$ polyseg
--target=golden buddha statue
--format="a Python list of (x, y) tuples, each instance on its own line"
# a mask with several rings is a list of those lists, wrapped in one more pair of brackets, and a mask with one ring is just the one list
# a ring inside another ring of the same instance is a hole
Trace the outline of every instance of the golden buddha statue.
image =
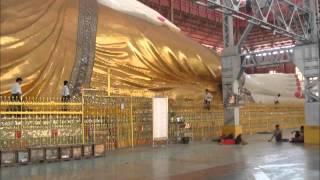
[[(208, 49), (184, 36), (174, 25), (157, 13), (135, 0), (114, 2), (107, 0), (97, 0), (97, 16), (95, 52), (93, 69), (91, 75), (90, 88), (106, 89), (108, 72), (110, 69), (112, 88), (136, 90), (142, 89), (159, 94), (165, 93), (171, 97), (192, 97), (201, 96), (206, 88), (216, 92), (220, 81), (220, 58)], [(79, 17), (79, 4), (81, 0), (48, 0), (44, 1), (34, 0), (2, 0), (1, 5), (1, 63), (0, 68), (1, 94), (6, 94), (10, 92), (10, 86), (14, 83), (16, 76), (24, 79), (22, 87), (24, 95), (41, 96), (60, 96), (63, 80), (70, 80), (76, 61), (78, 23)]]

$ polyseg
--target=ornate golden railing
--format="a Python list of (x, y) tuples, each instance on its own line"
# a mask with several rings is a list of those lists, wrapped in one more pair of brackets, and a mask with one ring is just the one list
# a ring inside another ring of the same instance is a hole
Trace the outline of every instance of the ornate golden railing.
[(127, 147), (143, 144), (151, 144), (152, 140), (152, 101), (150, 98), (138, 97), (112, 97), (100, 95), (85, 94), (80, 98), (74, 98), (67, 102), (61, 102), (59, 98), (25, 98), (20, 102), (12, 102), (9, 97), (0, 97), (0, 150), (11, 150), (38, 147), (56, 146), (105, 143), (108, 149)]
[[(144, 97), (122, 96), (109, 96), (101, 92), (95, 91), (90, 92), (85, 91), (80, 98), (73, 98), (68, 102), (61, 102), (60, 98), (25, 98), (20, 102), (12, 102), (9, 97), (0, 97), (0, 150), (13, 150), (34, 147), (62, 146), (69, 145), (94, 144), (105, 144), (108, 149), (127, 147), (132, 147), (137, 145), (152, 144), (152, 99)], [(190, 130), (193, 140), (199, 140), (210, 139), (221, 135), (221, 131), (223, 124), (223, 106), (220, 104), (213, 104), (210, 110), (204, 109), (201, 101), (181, 100), (170, 100), (169, 105), (169, 138), (175, 138), (179, 130), (176, 125), (177, 120), (186, 122), (191, 126)], [(266, 106), (254, 104), (240, 108), (240, 115), (241, 123), (244, 134), (251, 134), (259, 132), (271, 131), (275, 124), (280, 124), (282, 128), (296, 128), (304, 123), (304, 113), (303, 106), (271, 105)]]
[(107, 96), (97, 96), (85, 95), (83, 100), (84, 110), (84, 127), (86, 133), (84, 135), (84, 143), (105, 143), (109, 149), (127, 147), (132, 147), (136, 145), (147, 144), (152, 144), (152, 99), (141, 97), (133, 97), (115, 96), (111, 97)]
[(169, 106), (169, 137), (173, 138), (176, 137), (178, 130), (176, 124), (175, 126), (175, 121), (183, 121), (190, 125), (190, 130), (192, 134), (192, 140), (206, 140), (214, 138), (212, 137), (217, 137), (221, 135), (221, 130), (224, 122), (223, 117), (223, 106), (220, 104), (213, 104), (209, 110), (204, 108), (202, 102), (189, 100), (176, 100), (174, 101), (170, 101)]
[(70, 100), (70, 102), (66, 103), (61, 102), (59, 98), (25, 98), (20, 102), (12, 102), (9, 97), (0, 97), (0, 149), (3, 150), (19, 149), (27, 147), (40, 147), (61, 144), (59, 145), (77, 144), (81, 144), (81, 118), (83, 113), (82, 108), (82, 104), (80, 100), (75, 98)]
[(294, 128), (298, 128), (304, 124), (304, 105), (280, 105), (282, 104), (274, 105), (263, 105), (251, 104), (247, 105), (240, 110), (240, 122), (242, 126), (244, 134), (252, 134), (260, 132), (271, 132), (276, 124), (278, 124), (284, 129)]
[[(249, 104), (240, 108), (240, 123), (243, 129), (243, 134), (252, 134), (260, 132), (271, 132), (276, 124), (280, 124), (281, 128), (287, 129), (290, 128), (298, 128), (304, 124), (304, 109), (303, 105), (269, 105)], [(221, 134), (222, 127), (224, 123), (223, 105), (218, 103), (211, 106), (210, 110), (204, 109), (201, 101), (183, 100), (170, 101), (169, 112), (169, 119), (174, 122), (177, 118), (190, 124), (194, 140), (211, 139), (209, 138), (220, 136)], [(169, 123), (169, 137), (175, 137), (178, 130), (174, 123)]]

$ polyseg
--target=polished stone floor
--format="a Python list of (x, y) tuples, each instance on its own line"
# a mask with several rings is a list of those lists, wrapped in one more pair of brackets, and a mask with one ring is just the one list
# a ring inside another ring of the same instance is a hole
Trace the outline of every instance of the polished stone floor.
[(178, 144), (155, 148), (147, 147), (141, 147), (133, 149), (123, 149), (107, 153), (106, 157), (92, 159), (43, 164), (36, 164), (24, 166), (1, 168), (0, 173), (1, 180), (40, 180), (44, 179), (51, 180), (76, 180), (80, 179), (99, 180), (110, 180), (114, 179), (121, 180), (141, 180), (148, 179), (165, 180), (169, 179), (176, 180), (212, 180), (273, 180), (319, 180), (320, 156), (319, 146), (301, 145), (296, 145), (288, 143), (277, 144), (267, 142), (268, 135), (256, 135), (247, 137), (249, 144), (245, 146), (233, 146), (235, 145), (224, 146), (211, 142), (193, 142), (187, 145)]

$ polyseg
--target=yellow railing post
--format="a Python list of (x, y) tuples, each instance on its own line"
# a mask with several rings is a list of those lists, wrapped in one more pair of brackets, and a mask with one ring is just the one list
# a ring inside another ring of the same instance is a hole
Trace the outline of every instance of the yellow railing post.
[(117, 122), (115, 122), (116, 126), (116, 147), (119, 148), (120, 148), (121, 143), (120, 142), (120, 126), (119, 128), (120, 124), (119, 121), (119, 117), (121, 117), (121, 111), (117, 110), (120, 109), (116, 106), (118, 105), (116, 104), (115, 103), (114, 112), (116, 115), (115, 121)]
[(93, 123), (93, 144), (95, 144), (96, 140), (95, 142), (96, 136), (96, 128), (95, 124), (96, 118), (100, 117), (99, 116), (99, 112), (97, 109), (96, 114), (96, 115), (93, 119), (92, 117)]
[[(22, 142), (23, 128), (22, 124), (23, 120), (22, 113), (20, 116), (20, 129), (19, 127), (20, 133), (20, 140), (19, 145), (20, 143), (20, 150), (22, 147)], [(22, 107), (23, 109), (23, 103), (22, 105), (21, 103), (19, 110), (20, 108), (21, 113), (23, 111)], [(22, 100), (20, 102), (22, 103), (23, 101), (23, 97), (22, 95), (20, 100)]]
[(251, 111), (250, 110), (248, 111), (249, 117), (249, 134), (252, 135), (253, 133), (252, 132), (251, 119)]
[(201, 140), (205, 139), (204, 138), (204, 133), (203, 120), (203, 109), (201, 109), (201, 118), (199, 122), (200, 122), (199, 125), (200, 125), (201, 133)]
[(82, 133), (82, 144), (84, 144), (85, 140), (85, 136), (84, 121), (84, 93), (86, 92), (82, 91), (81, 96), (82, 101), (81, 106), (82, 114), (81, 115), (81, 119)]
[(132, 149), (134, 146), (134, 142), (132, 141), (134, 141), (134, 137), (132, 136), (134, 136), (133, 125), (133, 109), (132, 94), (130, 97), (130, 115), (131, 129), (131, 145)]
[(108, 79), (107, 87), (108, 89), (108, 96), (111, 96), (111, 71), (109, 67), (107, 71), (108, 75), (107, 73)]

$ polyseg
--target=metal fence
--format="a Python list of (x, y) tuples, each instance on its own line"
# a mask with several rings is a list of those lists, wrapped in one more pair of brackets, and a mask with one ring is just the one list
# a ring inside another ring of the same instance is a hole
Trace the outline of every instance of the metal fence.
[(240, 109), (240, 124), (242, 125), (243, 133), (246, 134), (254, 134), (260, 132), (271, 132), (276, 124), (278, 124), (284, 129), (298, 128), (304, 124), (304, 105), (262, 105), (250, 104)]
[[(152, 99), (144, 97), (122, 96), (109, 96), (104, 93), (96, 91), (89, 92), (85, 91), (80, 98), (73, 98), (68, 102), (61, 102), (61, 98), (25, 98), (20, 102), (14, 102), (8, 97), (0, 97), (0, 151), (5, 150), (13, 150), (29, 148), (57, 146), (92, 144), (105, 144), (106, 149), (111, 149), (127, 147), (133, 147), (139, 145), (152, 144)], [(220, 104), (213, 104), (210, 110), (205, 109), (200, 101), (182, 100), (170, 100), (169, 105), (169, 139), (175, 139), (180, 129), (176, 122), (183, 121), (190, 125), (190, 134), (193, 140), (207, 140), (221, 135), (221, 131), (223, 124), (223, 106)], [(304, 123), (304, 113), (303, 106), (269, 105), (268, 106), (258, 105), (248, 105), (240, 109), (240, 119), (244, 134), (250, 134), (272, 130), (275, 124), (279, 124), (284, 128), (296, 128)]]
[(169, 103), (169, 135), (170, 139), (174, 139), (180, 131), (180, 127), (176, 125), (176, 121), (184, 122), (190, 125), (190, 129), (188, 133), (191, 135), (193, 140), (206, 140), (214, 138), (212, 137), (217, 137), (221, 135), (221, 130), (224, 122), (223, 117), (223, 106), (220, 104), (213, 104), (209, 110), (203, 107), (203, 103), (199, 101), (187, 100), (171, 100)]
[(126, 147), (132, 147), (136, 145), (148, 144), (152, 143), (152, 98), (125, 96), (112, 96), (112, 97), (101, 94), (95, 95), (89, 94), (83, 96), (84, 132), (84, 143), (106, 143), (107, 149), (110, 149)]
[(75, 98), (70, 100), (70, 102), (66, 103), (61, 102), (59, 98), (26, 98), (19, 102), (12, 102), (9, 97), (0, 97), (0, 150), (7, 150), (20, 149), (28, 147), (39, 147), (56, 145), (77, 144), (81, 144), (81, 118), (83, 114), (81, 101)]
[[(169, 126), (169, 137), (173, 138), (177, 136), (177, 132), (179, 132), (179, 126), (176, 125), (176, 121), (183, 121), (190, 124), (190, 130), (194, 140), (207, 140), (221, 135), (224, 122), (223, 104), (212, 104), (210, 110), (204, 109), (202, 101), (184, 100), (176, 100), (170, 102), (169, 111), (169, 117), (170, 121)], [(240, 108), (240, 124), (243, 130), (243, 134), (253, 134), (261, 132), (271, 132), (276, 124), (280, 124), (281, 128), (287, 129), (298, 128), (304, 124), (304, 105), (271, 105), (249, 104)]]
[(55, 146), (73, 145), (105, 143), (108, 150), (118, 148), (144, 144), (151, 144), (152, 138), (152, 102), (150, 98), (136, 97), (115, 97), (101, 96), (83, 95), (82, 98), (74, 98), (67, 102), (61, 102), (59, 98), (25, 98), (20, 102), (12, 102), (9, 97), (0, 97), (0, 150), (11, 150), (29, 148)]

